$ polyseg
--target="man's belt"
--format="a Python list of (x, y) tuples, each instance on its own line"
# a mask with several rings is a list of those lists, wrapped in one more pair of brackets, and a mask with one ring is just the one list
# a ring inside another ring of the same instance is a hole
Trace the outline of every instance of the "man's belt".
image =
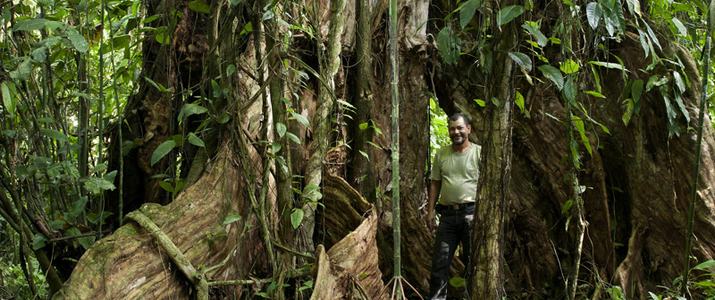
[(448, 205), (440, 204), (436, 204), (446, 210), (458, 210), (467, 209), (473, 207), (475, 203), (473, 202), (467, 202), (469, 203), (456, 204)]

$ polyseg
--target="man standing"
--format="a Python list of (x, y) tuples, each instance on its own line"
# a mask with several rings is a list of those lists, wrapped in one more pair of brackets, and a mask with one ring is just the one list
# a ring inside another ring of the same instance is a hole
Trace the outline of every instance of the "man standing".
[[(428, 226), (433, 229), (435, 222), (435, 209), (440, 215), (440, 222), (436, 234), (432, 264), (430, 284), (430, 299), (446, 299), (450, 265), (456, 249), (460, 242), (462, 243), (462, 261), (469, 267), (471, 236), (471, 232), (479, 172), (478, 167), (481, 147), (470, 142), (468, 138), (471, 131), (470, 118), (462, 113), (455, 113), (448, 118), (448, 132), (453, 145), (440, 149), (436, 154), (432, 168), (429, 192), (427, 218)], [(439, 197), (439, 202), (435, 205)]]

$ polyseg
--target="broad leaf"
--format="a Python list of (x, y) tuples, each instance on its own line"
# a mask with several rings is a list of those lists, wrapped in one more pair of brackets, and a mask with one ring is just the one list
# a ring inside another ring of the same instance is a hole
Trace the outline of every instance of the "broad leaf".
[(4, 81), (0, 84), (0, 88), (4, 107), (5, 107), (5, 111), (11, 115), (9, 116), (14, 116), (16, 108), (16, 103), (15, 99), (11, 96), (9, 85), (8, 87), (8, 82)]
[(189, 116), (197, 114), (201, 114), (205, 113), (209, 110), (208, 109), (198, 104), (194, 103), (186, 103), (182, 108), (178, 116), (178, 119), (179, 123), (183, 123)]
[(241, 215), (235, 212), (231, 212), (225, 217), (222, 223), (223, 225), (227, 225), (235, 222), (241, 219)]
[(515, 103), (522, 113), (528, 114), (527, 113), (525, 110), (525, 99), (523, 95), (518, 91), (516, 91), (515, 96)]
[(154, 151), (151, 156), (150, 163), (152, 166), (162, 159), (164, 157), (175, 147), (176, 147), (176, 143), (173, 139), (169, 139), (158, 146)]
[(560, 64), (560, 69), (563, 73), (567, 75), (575, 73), (579, 71), (579, 64), (575, 61), (571, 59), (568, 59), (561, 63)]
[(468, 0), (462, 4), (459, 11), (460, 21), (460, 25), (463, 30), (466, 27), (472, 19), (475, 13), (482, 3), (482, 0)]
[(565, 83), (562, 92), (567, 101), (573, 105), (575, 105), (576, 100), (577, 92), (576, 86), (572, 77), (569, 77), (567, 81)]
[(694, 269), (703, 271), (707, 271), (714, 270), (715, 268), (715, 260), (713, 260), (711, 259), (701, 263), (693, 267)]
[(460, 52), (460, 44), (459, 39), (454, 33), (450, 26), (447, 26), (440, 30), (437, 36), (437, 45), (440, 55), (446, 64), (455, 64), (459, 58)]
[(309, 122), (307, 118), (301, 114), (293, 112), (291, 112), (291, 119), (293, 119), (297, 121), (303, 126), (307, 128), (308, 127), (310, 126)]
[(673, 24), (676, 28), (678, 32), (676, 33), (682, 36), (686, 36), (688, 35), (686, 27), (684, 25), (678, 18), (674, 17), (671, 20)]
[(526, 21), (520, 26), (524, 29), (535, 38), (538, 45), (538, 46), (542, 47), (546, 46), (549, 40), (540, 30), (538, 24), (538, 23), (531, 21)]
[(543, 73), (543, 75), (554, 83), (558, 89), (558, 90), (562, 90), (564, 85), (564, 79), (562, 74), (560, 70), (550, 65), (542, 65), (537, 68)]
[(638, 29), (639, 35), (639, 39), (641, 46), (644, 51), (644, 56), (647, 58), (649, 56), (650, 52), (650, 41), (647, 39), (649, 39), (646, 33), (640, 29)]
[(35, 18), (37, 19), (33, 19), (21, 20), (16, 22), (13, 27), (13, 31), (26, 31), (39, 30), (45, 27), (45, 26), (48, 21), (47, 19), (41, 18)]
[(590, 141), (586, 134), (585, 127), (585, 125), (582, 119), (577, 116), (572, 116), (572, 124), (579, 134), (581, 138), (581, 140), (586, 149), (590, 156), (591, 154), (592, 156), (592, 149), (590, 143)]
[(689, 112), (688, 112), (686, 107), (683, 102), (680, 94), (676, 93), (675, 96), (675, 100), (678, 107), (681, 113), (682, 113), (686, 120), (686, 123), (689, 124), (690, 120)]
[(599, 23), (602, 16), (602, 10), (599, 4), (595, 2), (591, 2), (587, 4), (586, 9), (586, 13), (588, 21), (589, 24), (591, 28), (595, 30), (597, 28)]
[(298, 208), (294, 208), (290, 216), (291, 220), (291, 224), (294, 229), (298, 228), (302, 222), (304, 216), (304, 212), (302, 209)]
[(301, 143), (301, 140), (294, 134), (290, 132), (286, 132), (286, 135), (289, 140), (294, 143), (298, 145), (302, 144)]
[(589, 95), (595, 97), (603, 99), (606, 99), (606, 96), (599, 92), (591, 90), (587, 90), (589, 91), (584, 91), (584, 93)]
[(188, 6), (190, 10), (201, 13), (206, 14), (210, 14), (210, 5), (201, 0), (194, 0), (189, 2)]
[(285, 134), (287, 130), (287, 129), (286, 125), (280, 122), (277, 122), (276, 125), (276, 131), (278, 135), (278, 136), (282, 138)]
[(626, 99), (624, 102), (625, 110), (622, 116), (622, 120), (624, 125), (627, 127), (634, 113), (634, 104), (633, 99)]
[(520, 5), (513, 5), (501, 8), (497, 14), (497, 25), (502, 26), (510, 22), (521, 15), (524, 11), (524, 7)]
[(193, 145), (204, 148), (205, 146), (205, 145), (204, 141), (197, 136), (197, 135), (192, 132), (191, 131), (188, 135), (188, 141)]
[(634, 81), (631, 87), (631, 97), (635, 103), (638, 103), (642, 94), (644, 86), (643, 80), (638, 79)]
[(627, 5), (630, 13), (634, 15), (636, 15), (640, 17), (642, 16), (640, 5), (640, 0), (627, 0)]
[(525, 54), (520, 52), (508, 52), (509, 57), (515, 62), (522, 68), (528, 72), (532, 71), (532, 62), (530, 58)]
[(680, 73), (676, 71), (673, 71), (673, 77), (677, 87), (680, 92), (680, 93), (684, 93), (686, 90), (686, 84), (682, 77)]
[(668, 82), (668, 78), (663, 76), (652, 75), (649, 79), (646, 85), (646, 92), (650, 91), (653, 87), (658, 87), (663, 85), (667, 83)]
[(69, 29), (66, 34), (68, 39), (69, 39), (74, 48), (81, 53), (85, 53), (89, 49), (89, 45), (85, 39), (77, 30), (73, 29)]
[(627, 71), (627, 70), (622, 64), (618, 63), (607, 62), (597, 61), (589, 61), (589, 64), (596, 65), (594, 66), (599, 66), (607, 68), (620, 70), (623, 71)]
[(647, 31), (648, 34), (651, 40), (658, 48), (658, 49), (662, 50), (662, 48), (655, 33), (648, 24), (647, 22), (642, 22), (645, 24)]

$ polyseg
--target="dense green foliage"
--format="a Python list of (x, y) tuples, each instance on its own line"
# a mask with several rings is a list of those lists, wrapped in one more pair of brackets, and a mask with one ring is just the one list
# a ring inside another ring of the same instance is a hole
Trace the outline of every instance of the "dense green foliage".
[[(106, 219), (114, 217), (105, 210), (104, 192), (120, 188), (121, 170), (109, 170), (106, 160), (109, 145), (116, 142), (108, 134), (110, 128), (118, 126), (126, 104), (141, 77), (142, 39), (150, 33), (158, 43), (169, 45), (179, 10), (162, 15), (146, 16), (140, 0), (40, 1), (0, 1), (0, 183), (0, 237), (13, 242), (0, 244), (0, 297), (33, 298), (28, 279), (34, 282), (37, 297), (46, 298), (48, 286), (34, 251), (55, 251), (76, 258), (96, 240), (106, 234)], [(640, 1), (597, 0), (578, 6), (569, 0), (559, 3), (572, 8), (573, 15), (586, 14), (588, 28), (571, 27), (567, 16), (550, 32), (542, 32), (540, 19), (520, 18), (526, 15), (535, 16), (533, 0), (501, 8), (494, 16), (500, 27), (516, 21), (526, 38), (521, 46), (508, 54), (528, 81), (540, 80), (557, 86), (563, 99), (575, 105), (571, 121), (576, 139), (590, 154), (591, 146), (587, 130), (609, 131), (575, 100), (578, 93), (604, 99), (599, 74), (600, 69), (619, 69), (625, 78), (632, 71), (625, 68), (621, 58), (609, 52), (608, 43), (622, 40), (628, 28), (635, 28), (645, 57), (653, 61), (649, 68), (662, 71), (646, 80), (630, 80), (621, 98), (623, 109), (621, 119), (626, 125), (639, 110), (639, 99), (644, 91), (658, 89), (664, 96), (672, 136), (693, 129), (694, 120), (683, 105), (681, 97), (695, 83), (683, 72), (683, 62), (656, 55), (660, 47), (659, 36), (648, 24), (667, 28), (700, 63), (706, 32), (706, 1), (647, 1), (647, 10), (642, 9)], [(481, 0), (458, 1), (436, 38), (440, 55), (446, 64), (453, 64), (461, 57), (480, 57), (480, 68), (490, 69), (492, 53), (475, 36), (483, 33), (473, 18), (482, 4)], [(434, 99), (430, 99), (430, 155), (449, 143), (446, 115)], [(601, 59), (580, 57), (566, 37), (571, 29), (578, 32), (592, 31), (602, 55)], [(715, 264), (709, 261), (696, 266), (697, 272), (687, 282), (707, 296), (715, 296)], [(152, 163), (157, 162), (185, 141), (203, 148), (204, 142), (194, 132), (164, 142), (154, 152)], [(190, 102), (178, 114), (179, 124), (192, 114), (204, 114), (208, 109)], [(183, 186), (183, 180), (167, 174), (162, 188), (175, 195)], [(565, 55), (562, 61), (549, 61), (544, 53), (547, 46), (557, 46)], [(517, 90), (515, 102), (519, 112), (529, 117), (529, 105)], [(209, 12), (209, 4), (200, 0), (190, 1), (189, 9), (203, 13)], [(167, 18), (172, 25), (154, 28), (148, 25), (160, 18)], [(475, 105), (483, 107), (500, 99), (474, 99)], [(579, 169), (578, 144), (572, 146), (574, 167)], [(121, 141), (125, 153), (142, 141)], [(171, 89), (146, 78), (158, 90), (167, 92)], [(293, 218), (294, 228), (302, 222), (302, 210), (296, 209), (300, 216)], [(578, 85), (578, 80), (586, 77), (594, 80), (584, 87)], [(715, 102), (711, 95), (709, 104), (711, 116), (715, 116)], [(715, 78), (709, 78), (709, 95), (715, 91)], [(687, 128), (678, 127), (677, 118), (686, 118)], [(608, 290), (613, 298), (619, 299), (617, 286)], [(213, 80), (215, 94), (221, 95), (223, 89)], [(307, 124), (302, 115), (290, 112), (302, 124)], [(666, 295), (676, 296), (675, 290), (653, 292)], [(624, 19), (624, 9), (636, 18)], [(226, 73), (236, 72), (236, 66), (230, 65)], [(303, 193), (313, 192), (318, 187), (310, 186)], [(715, 72), (714, 63), (709, 70)]]

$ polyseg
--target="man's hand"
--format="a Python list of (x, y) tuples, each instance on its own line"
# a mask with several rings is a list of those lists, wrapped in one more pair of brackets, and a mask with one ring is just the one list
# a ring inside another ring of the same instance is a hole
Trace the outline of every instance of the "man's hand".
[(426, 218), (426, 224), (430, 232), (434, 232), (436, 227), (436, 222), (434, 213), (434, 209), (430, 210), (429, 209)]

